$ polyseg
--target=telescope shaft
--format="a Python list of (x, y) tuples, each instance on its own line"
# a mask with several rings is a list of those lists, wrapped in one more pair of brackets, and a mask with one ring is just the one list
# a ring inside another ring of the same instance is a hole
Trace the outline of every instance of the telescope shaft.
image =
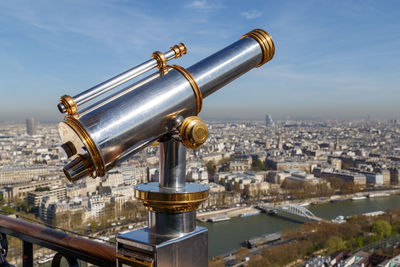
[(204, 98), (216, 91), (240, 76), (258, 65), (262, 57), (262, 51), (259, 44), (254, 39), (248, 38), (243, 38), (229, 46), (193, 65), (187, 69), (188, 71), (193, 77), (200, 89)]

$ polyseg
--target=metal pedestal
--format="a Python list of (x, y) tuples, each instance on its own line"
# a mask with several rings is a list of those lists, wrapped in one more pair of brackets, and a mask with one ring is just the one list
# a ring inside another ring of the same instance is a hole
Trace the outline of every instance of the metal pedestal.
[(160, 182), (139, 185), (135, 187), (135, 196), (142, 201), (149, 210), (148, 221), (148, 227), (117, 236), (117, 266), (141, 266), (172, 267), (185, 266), (202, 267), (208, 265), (208, 232), (206, 228), (196, 226), (196, 208), (208, 195), (208, 186), (191, 183), (185, 183), (185, 172), (186, 148), (179, 142), (173, 139), (160, 143)]
[(160, 236), (155, 236), (151, 234), (148, 227), (117, 236), (117, 258), (118, 266), (146, 266), (169, 267), (186, 266), (201, 267), (208, 266), (208, 232), (207, 228), (197, 226), (194, 232), (187, 233), (175, 238)]

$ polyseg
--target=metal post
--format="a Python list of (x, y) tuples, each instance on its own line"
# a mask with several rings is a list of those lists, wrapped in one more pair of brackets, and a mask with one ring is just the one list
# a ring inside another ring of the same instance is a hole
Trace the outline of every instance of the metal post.
[(178, 141), (171, 139), (164, 142), (160, 142), (160, 175), (159, 180), (161, 188), (172, 189), (180, 189), (185, 187), (186, 163), (186, 148)]
[[(160, 143), (160, 174), (159, 181), (161, 190), (179, 190), (185, 188), (186, 164), (186, 148), (181, 142), (171, 139), (170, 139)], [(149, 230), (154, 235), (177, 236), (194, 231), (196, 227), (196, 210), (192, 211), (179, 213), (163, 212), (149, 210), (148, 221)]]
[(176, 236), (180, 236), (186, 233), (194, 231), (196, 227), (196, 212), (192, 211), (180, 213), (169, 213), (163, 212), (149, 211), (148, 218), (148, 226), (150, 231), (153, 235), (172, 236), (170, 237)]
[[(208, 195), (208, 186), (185, 182), (186, 170), (186, 148), (181, 142), (173, 139), (168, 139), (160, 143), (160, 172), (159, 183), (150, 183), (134, 187), (137, 193), (144, 194), (136, 197), (142, 200), (149, 208), (148, 227), (117, 236), (117, 256), (118, 266), (146, 266), (169, 267), (189, 266), (198, 267), (208, 265), (208, 232), (206, 228), (196, 226), (196, 208)], [(195, 200), (192, 207), (189, 199)]]

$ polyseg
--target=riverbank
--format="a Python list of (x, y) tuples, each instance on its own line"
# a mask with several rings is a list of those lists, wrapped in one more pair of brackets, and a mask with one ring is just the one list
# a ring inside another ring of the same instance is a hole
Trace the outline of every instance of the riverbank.
[(225, 209), (218, 210), (205, 212), (199, 213), (197, 213), (196, 217), (198, 221), (205, 222), (209, 219), (216, 217), (220, 217), (225, 216), (230, 218), (239, 216), (242, 214), (255, 212), (259, 211), (253, 206), (247, 207), (239, 206), (241, 207), (236, 207)]
[(355, 197), (368, 197), (371, 195), (375, 195), (374, 197), (378, 197), (376, 195), (381, 194), (383, 198), (384, 197), (396, 195), (400, 195), (400, 188), (390, 188), (392, 189), (378, 190), (380, 189), (374, 190), (368, 190), (362, 191), (352, 194), (337, 195), (333, 195), (330, 197), (325, 197), (313, 198), (301, 200), (288, 200), (276, 202), (274, 203), (275, 205), (296, 204), (300, 205), (305, 204), (322, 204), (333, 201), (338, 201), (349, 200)]

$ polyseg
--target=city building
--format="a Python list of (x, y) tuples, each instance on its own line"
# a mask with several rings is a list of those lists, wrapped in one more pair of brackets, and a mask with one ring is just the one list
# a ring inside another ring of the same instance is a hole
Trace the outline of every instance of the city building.
[(348, 170), (353, 172), (358, 173), (365, 175), (366, 179), (366, 183), (369, 184), (379, 185), (383, 185), (384, 183), (383, 175), (381, 173), (377, 173), (365, 171), (353, 168), (349, 168)]
[(302, 183), (307, 182), (311, 184), (317, 184), (321, 182), (321, 179), (317, 179), (313, 174), (307, 174), (304, 172), (291, 172), (290, 175), (285, 178), (285, 181), (291, 183)]
[[(343, 180), (345, 182), (352, 182), (355, 184), (360, 185), (364, 185), (368, 182), (367, 181), (366, 175), (359, 173), (353, 173), (342, 171), (335, 171), (337, 170), (327, 171), (328, 170), (320, 172), (320, 177), (322, 178), (326, 178), (324, 179), (331, 178), (335, 178)], [(370, 182), (372, 179), (371, 177)]]
[(390, 168), (390, 180), (392, 184), (397, 184), (395, 185), (399, 184), (400, 180), (400, 168)]
[(22, 183), (13, 185), (5, 186), (4, 189), (4, 194), (3, 196), (6, 201), (10, 201), (20, 199), (26, 199), (28, 195), (29, 192), (32, 192), (39, 189), (44, 189), (48, 188), (49, 189), (53, 187), (61, 185), (61, 181), (62, 180), (59, 179), (55, 180), (35, 181), (28, 183)]
[(274, 125), (274, 123), (272, 119), (271, 115), (267, 114), (266, 116), (266, 120), (265, 123), (266, 127), (273, 127)]
[(45, 197), (54, 195), (58, 201), (64, 200), (66, 198), (67, 194), (66, 186), (59, 186), (61, 187), (50, 188), (43, 191), (37, 191), (29, 192), (27, 196), (27, 200), (29, 205), (36, 207), (40, 207), (39, 206), (43, 198)]
[(88, 207), (90, 212), (90, 216), (93, 217), (99, 217), (104, 213), (105, 203), (104, 199), (102, 196), (98, 195), (94, 196), (92, 196), (89, 198)]
[(37, 126), (34, 118), (28, 118), (26, 121), (26, 130), (27, 134), (33, 136), (31, 135), (36, 135), (37, 133)]
[(13, 184), (26, 183), (31, 181), (36, 178), (36, 180), (39, 176), (50, 173), (47, 167), (47, 166), (42, 165), (39, 165), (35, 166), (17, 166), (13, 168), (4, 168), (0, 169), (0, 185), (9, 185)]

